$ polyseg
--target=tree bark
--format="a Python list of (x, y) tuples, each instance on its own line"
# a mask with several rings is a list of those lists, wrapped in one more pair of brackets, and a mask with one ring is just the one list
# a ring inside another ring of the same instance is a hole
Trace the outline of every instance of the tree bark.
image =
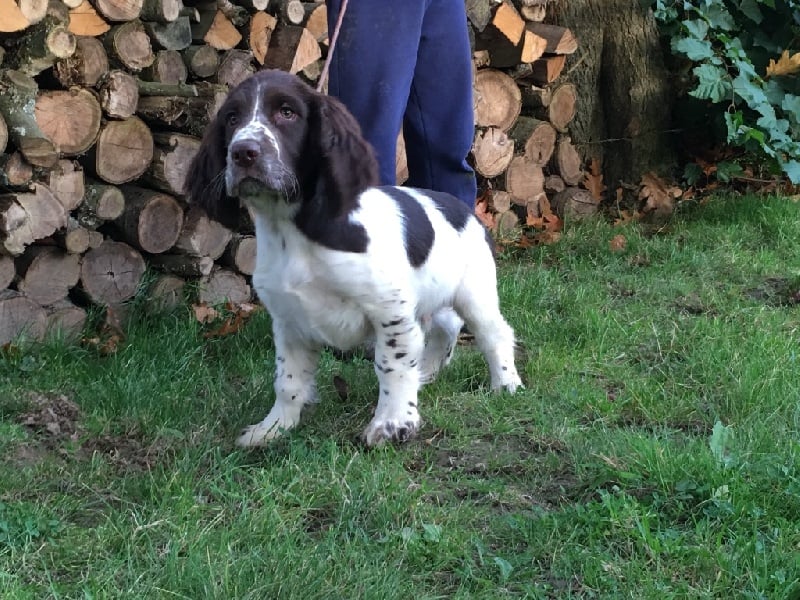
[(579, 51), (569, 57), (566, 79), (574, 83), (578, 94), (578, 111), (569, 128), (572, 137), (585, 162), (594, 157), (601, 162), (605, 184), (612, 190), (624, 183), (636, 186), (644, 173), (651, 171), (663, 173), (674, 165), (675, 156), (668, 134), (673, 95), (668, 82), (655, 21), (651, 11), (636, 0), (555, 0), (552, 6), (556, 23), (570, 28), (580, 41)]

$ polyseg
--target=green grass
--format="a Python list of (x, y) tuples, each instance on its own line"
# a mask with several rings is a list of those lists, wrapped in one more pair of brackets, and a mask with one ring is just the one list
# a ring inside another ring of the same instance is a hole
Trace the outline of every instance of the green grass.
[[(262, 452), (242, 452), (231, 443), (240, 427), (262, 418), (271, 404), (272, 349), (268, 316), (256, 315), (239, 335), (207, 340), (187, 310), (152, 318), (134, 311), (124, 344), (110, 357), (84, 347), (53, 344), (25, 350), (7, 348), (0, 362), (0, 594), (4, 598), (659, 598), (800, 598), (800, 370), (798, 366), (800, 205), (751, 197), (686, 208), (662, 231), (648, 232), (633, 226), (617, 229), (598, 223), (569, 227), (560, 243), (504, 258), (499, 283), (504, 309), (524, 347), (520, 363), (527, 389), (515, 395), (488, 394), (486, 365), (473, 348), (460, 348), (454, 363), (420, 394), (424, 426), (419, 439), (404, 446), (368, 451), (355, 440), (368, 420), (378, 388), (370, 364), (360, 359), (341, 362), (324, 355), (318, 379), (323, 402), (301, 427)], [(628, 240), (624, 252), (611, 252), (608, 240), (621, 232)], [(342, 401), (333, 382), (334, 374), (348, 382), (349, 396)], [(61, 431), (36, 427), (50, 418)]]

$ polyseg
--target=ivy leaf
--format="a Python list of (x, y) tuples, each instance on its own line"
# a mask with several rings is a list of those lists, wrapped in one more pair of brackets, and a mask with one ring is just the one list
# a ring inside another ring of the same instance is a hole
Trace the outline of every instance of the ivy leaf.
[(783, 170), (789, 178), (792, 183), (796, 185), (800, 183), (800, 161), (795, 160), (791, 160), (780, 164)]
[(702, 13), (709, 22), (710, 26), (715, 29), (719, 29), (725, 31), (731, 31), (735, 29), (736, 25), (732, 16), (722, 2), (717, 3), (712, 3), (708, 4), (706, 12)]
[(800, 125), (800, 96), (786, 93), (780, 105), (783, 110), (789, 118), (796, 125)]
[(698, 79), (698, 85), (696, 89), (690, 92), (691, 95), (700, 99), (709, 99), (713, 102), (719, 102), (731, 96), (732, 88), (725, 70), (719, 67), (707, 64), (701, 64), (693, 69), (693, 73)]
[(771, 107), (768, 102), (767, 97), (762, 87), (757, 83), (741, 74), (733, 79), (733, 91), (739, 96), (752, 108), (756, 110), (764, 116), (766, 109), (760, 105), (766, 105)]
[(686, 55), (691, 61), (700, 61), (713, 57), (713, 49), (710, 42), (706, 40), (700, 40), (692, 38), (684, 38), (675, 38), (672, 43), (672, 49), (674, 53), (681, 53)]
[(735, 461), (731, 454), (731, 449), (733, 434), (732, 429), (724, 425), (719, 421), (715, 421), (709, 443), (712, 454), (716, 460), (726, 467), (731, 466)]
[(749, 18), (757, 24), (761, 24), (763, 17), (757, 2), (754, 0), (742, 0), (739, 9)]
[(709, 28), (707, 21), (700, 19), (695, 19), (691, 20), (684, 20), (682, 23), (691, 36), (699, 40), (704, 40), (707, 36)]
[(743, 172), (742, 166), (735, 162), (729, 161), (722, 161), (717, 164), (716, 177), (722, 182), (727, 183), (736, 176), (740, 176)]

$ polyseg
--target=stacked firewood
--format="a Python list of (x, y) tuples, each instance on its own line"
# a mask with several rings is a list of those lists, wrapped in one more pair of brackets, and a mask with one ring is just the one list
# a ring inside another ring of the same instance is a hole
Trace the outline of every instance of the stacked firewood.
[[(187, 168), (207, 124), (231, 87), (264, 66), (291, 71), (313, 83), (318, 79), (328, 44), (326, 4), (320, 0), (0, 0), (0, 345), (22, 334), (38, 339), (55, 326), (68, 333), (81, 330), (89, 306), (118, 306), (137, 294), (147, 279), (149, 296), (158, 306), (180, 300), (187, 281), (195, 282), (200, 303), (245, 302), (253, 295), (248, 281), (254, 267), (255, 241), (247, 227), (234, 232), (209, 219), (199, 207), (187, 205), (181, 194)], [(556, 82), (566, 54), (577, 46), (568, 30), (543, 24), (545, 0), (523, 0), (517, 8), (508, 0), (467, 0), (467, 12), (475, 34), (477, 130), (472, 158), (484, 184), (493, 188), (494, 206), (506, 226), (524, 214), (535, 214), (543, 203), (577, 187), (584, 174), (565, 130), (576, 109), (574, 89)]]
[(568, 55), (576, 51), (579, 44), (569, 29), (545, 23), (547, 0), (519, 0), (513, 4), (507, 0), (467, 0), (467, 15), (475, 31), (475, 113), (477, 129), (472, 153), (473, 163), (490, 200), (498, 229), (508, 232), (519, 223), (534, 220), (552, 209), (561, 215), (578, 216), (595, 211), (597, 203), (581, 185), (585, 178), (582, 161), (568, 134), (568, 127), (576, 113), (576, 90), (572, 84), (558, 82)]

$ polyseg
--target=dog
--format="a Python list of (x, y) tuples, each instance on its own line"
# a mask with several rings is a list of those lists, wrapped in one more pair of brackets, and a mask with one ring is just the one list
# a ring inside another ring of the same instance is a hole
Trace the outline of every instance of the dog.
[(450, 360), (464, 321), (489, 364), (492, 389), (514, 392), (522, 384), (514, 363), (515, 335), (499, 311), (493, 243), (489, 233), (464, 203), (445, 193), (378, 184), (377, 162), (356, 121), (338, 100), (317, 92), (295, 76), (279, 70), (263, 70), (249, 77), (231, 91), (209, 125), (188, 171), (186, 192), (191, 201), (204, 207), (211, 216), (227, 224), (237, 223), (241, 201), (251, 214), (256, 232), (257, 256), (252, 285), (271, 316), (276, 354), (275, 403), (263, 421), (244, 429), (236, 443), (244, 447), (261, 446), (298, 424), (303, 407), (316, 402), (315, 373), (321, 350), (326, 346), (347, 350), (372, 341), (380, 394), (374, 416), (362, 435), (368, 447), (411, 439), (421, 426), (417, 391)]

